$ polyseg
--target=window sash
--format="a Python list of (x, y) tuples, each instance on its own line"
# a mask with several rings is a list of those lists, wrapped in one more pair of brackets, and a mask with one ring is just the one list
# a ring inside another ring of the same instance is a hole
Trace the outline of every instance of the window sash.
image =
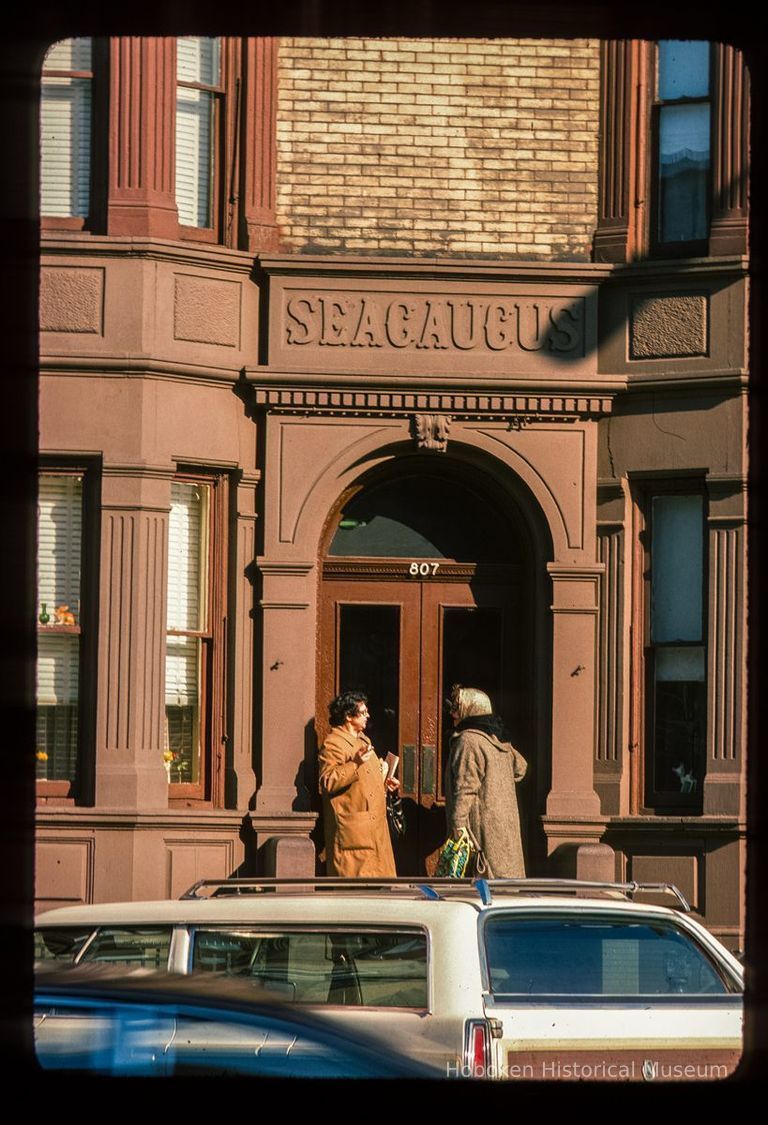
[(165, 724), (164, 761), (169, 783), (200, 783), (202, 779), (204, 744), (204, 686), (210, 637), (200, 637), (209, 627), (209, 566), (211, 499), (211, 485), (203, 482), (176, 480), (171, 484), (167, 590), (167, 631), (165, 674)]
[(83, 477), (75, 474), (46, 474), (39, 479), (38, 521), (38, 614), (44, 603), (52, 625), (56, 606), (67, 605), (79, 623), (82, 554), (83, 518)]
[(92, 45), (90, 39), (70, 39), (54, 45), (45, 59), (41, 95), (41, 214), (48, 217), (85, 218), (89, 215), (92, 153)]
[(710, 90), (710, 62), (711, 46), (708, 41), (696, 40), (687, 41), (669, 40), (658, 41), (657, 94), (659, 101), (678, 101), (685, 98), (695, 98), (708, 97)]
[(703, 544), (704, 521), (703, 498), (700, 494), (669, 494), (654, 496), (652, 500), (651, 535), (651, 643), (700, 642), (703, 638), (703, 575), (704, 571)]
[(179, 220), (182, 225), (209, 229), (212, 225), (213, 174), (214, 96), (210, 92), (179, 87), (177, 91), (176, 136), (176, 201), (179, 212)]
[(176, 199), (181, 225), (207, 229), (213, 226), (216, 126), (216, 97), (219, 91), (221, 48), (219, 38), (180, 37), (177, 41), (176, 173)]
[(198, 632), (207, 630), (207, 606), (210, 486), (206, 484), (174, 481), (171, 488), (171, 507), (169, 521), (167, 627), (169, 631)]
[(709, 232), (710, 216), (712, 128), (711, 87), (711, 43), (699, 41), (660, 41), (657, 45), (655, 127), (655, 233), (652, 240), (659, 246), (691, 253), (695, 246), (706, 243)]
[(46, 54), (43, 66), (44, 73), (51, 71), (92, 71), (93, 46), (91, 37), (82, 37), (80, 38), (67, 38), (52, 45)]
[(36, 753), (38, 779), (46, 781), (73, 781), (76, 775), (79, 743), (80, 674), (81, 658), (79, 631), (57, 631), (56, 610), (68, 608), (79, 627), (83, 536), (83, 477), (79, 473), (42, 473), (39, 480), (38, 521), (38, 649), (36, 673), (37, 722)]
[(705, 540), (706, 512), (703, 494), (670, 487), (646, 492), (644, 525), (650, 536), (644, 553), (637, 560), (646, 570), (645, 594), (646, 614), (644, 651), (646, 700), (645, 715), (645, 806), (651, 808), (699, 808), (706, 766), (707, 659), (705, 585)]

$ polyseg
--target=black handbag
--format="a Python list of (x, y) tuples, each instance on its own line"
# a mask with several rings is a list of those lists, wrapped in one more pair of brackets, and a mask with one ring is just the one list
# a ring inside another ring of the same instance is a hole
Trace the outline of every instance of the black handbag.
[(472, 845), (472, 849), (466, 871), (464, 875), (474, 878), (485, 878), (488, 874), (488, 862), (484, 852), (474, 835), (467, 829), (468, 834)]
[(393, 791), (387, 791), (386, 796), (386, 806), (387, 816), (391, 833), (395, 836), (400, 836), (404, 835), (406, 829), (405, 822), (405, 813), (401, 798), (399, 794)]

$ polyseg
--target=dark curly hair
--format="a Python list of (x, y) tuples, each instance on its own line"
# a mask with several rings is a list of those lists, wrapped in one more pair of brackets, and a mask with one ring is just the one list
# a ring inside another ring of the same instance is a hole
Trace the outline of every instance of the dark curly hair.
[(329, 719), (331, 726), (335, 727), (343, 725), (347, 717), (355, 715), (360, 704), (367, 704), (368, 700), (364, 693), (357, 691), (347, 691), (341, 693), (329, 703)]

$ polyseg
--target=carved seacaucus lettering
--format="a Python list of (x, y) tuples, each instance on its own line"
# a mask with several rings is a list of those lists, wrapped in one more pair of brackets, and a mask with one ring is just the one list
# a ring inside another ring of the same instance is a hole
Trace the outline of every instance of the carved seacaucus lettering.
[(349, 296), (325, 293), (290, 296), (285, 307), (285, 340), (290, 347), (312, 345), (340, 347), (470, 351), (474, 349), (496, 352), (511, 350), (580, 355), (584, 353), (583, 300), (539, 297), (450, 299), (438, 297), (399, 296), (392, 299), (378, 295)]
[(438, 414), (416, 414), (413, 419), (414, 437), (418, 448), (443, 452), (447, 450), (448, 439), (451, 421), (450, 416)]

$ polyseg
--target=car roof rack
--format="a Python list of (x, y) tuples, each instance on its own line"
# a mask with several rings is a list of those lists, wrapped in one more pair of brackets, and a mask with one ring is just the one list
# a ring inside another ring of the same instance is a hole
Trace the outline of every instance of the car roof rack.
[[(289, 878), (271, 877), (204, 879), (198, 880), (179, 897), (183, 900), (270, 892), (343, 891), (356, 892), (360, 891), (388, 889), (395, 891), (412, 891), (429, 901), (443, 898), (435, 886), (470, 889), (473, 881), (447, 878), (431, 879), (388, 878), (376, 879), (325, 876), (321, 877), (293, 877)], [(209, 888), (215, 888), (210, 895), (200, 895), (200, 891)]]
[(691, 906), (677, 886), (669, 883), (652, 883), (632, 881), (626, 882), (604, 882), (559, 878), (500, 878), (498, 879), (478, 879), (474, 882), (484, 906), (490, 905), (493, 900), (493, 890), (518, 890), (523, 893), (571, 893), (575, 895), (585, 892), (610, 895), (618, 893), (633, 900), (637, 892), (670, 895), (676, 899), (680, 909), (685, 912), (691, 912)]
[[(444, 877), (365, 879), (367, 878), (323, 876), (319, 877), (240, 877), (198, 880), (179, 897), (184, 900), (239, 895), (274, 893), (338, 892), (343, 891), (354, 893), (389, 889), (394, 892), (410, 892), (425, 899), (435, 901), (458, 895), (477, 894), (483, 906), (491, 905), (494, 892), (518, 892), (522, 894), (585, 894), (613, 896), (619, 894), (632, 900), (638, 892), (674, 896), (681, 911), (690, 912), (691, 908), (681, 891), (672, 883), (604, 882), (559, 878), (524, 878), (460, 879)], [(208, 889), (212, 892), (207, 895), (199, 893)]]

